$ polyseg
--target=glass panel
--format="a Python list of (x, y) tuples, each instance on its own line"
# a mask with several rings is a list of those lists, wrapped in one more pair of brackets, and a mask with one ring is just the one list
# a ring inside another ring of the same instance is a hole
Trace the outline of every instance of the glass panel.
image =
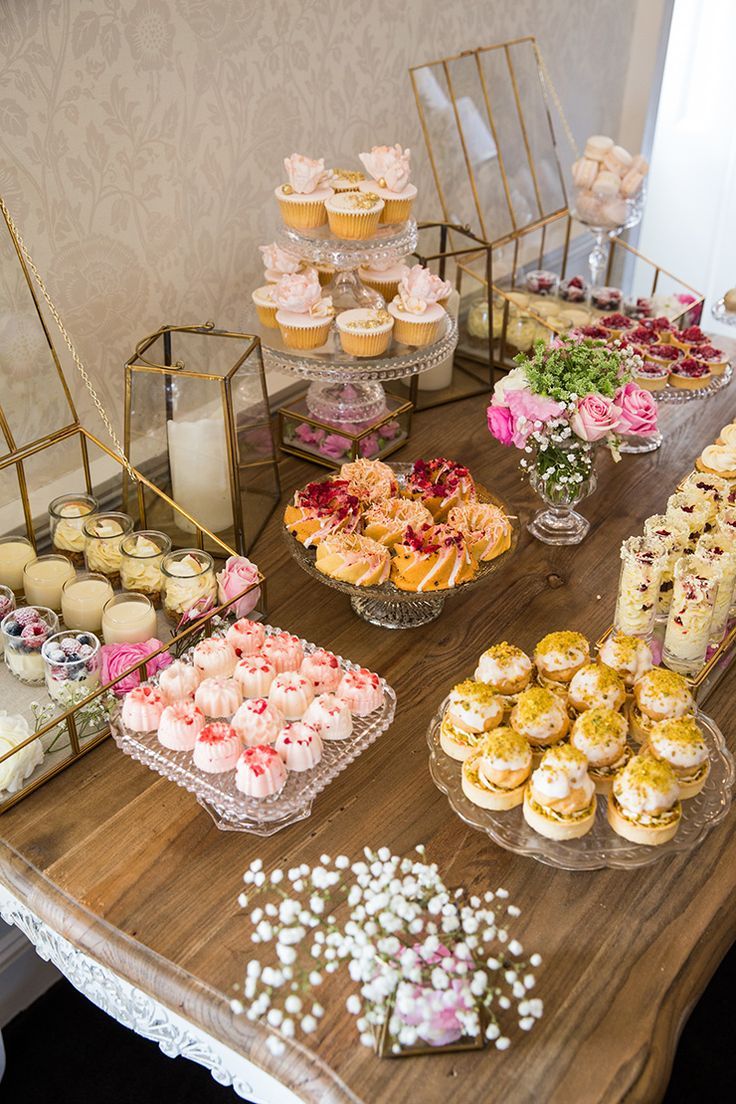
[(519, 43), (509, 47), (509, 56), (515, 76), (540, 198), (542, 213), (546, 215), (568, 206), (562, 182), (558, 157), (559, 152), (556, 147), (533, 46), (529, 43)]

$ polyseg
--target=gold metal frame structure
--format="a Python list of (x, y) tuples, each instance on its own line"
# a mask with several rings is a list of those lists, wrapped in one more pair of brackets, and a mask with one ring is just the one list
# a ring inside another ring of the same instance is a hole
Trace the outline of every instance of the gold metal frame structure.
[[(362, 440), (372, 434), (383, 425), (395, 419), (406, 416), (407, 420), (407, 433), (392, 446), (384, 450), (380, 455), (382, 460), (393, 454), (407, 444), (411, 429), (411, 419), (414, 408), (410, 401), (401, 401), (404, 397), (388, 391), (391, 398), (397, 400), (400, 404), (380, 418), (376, 418), (369, 427), (357, 434), (348, 432), (336, 426), (330, 426), (331, 431), (344, 437), (352, 442), (350, 453), (335, 461), (322, 457), (318, 454), (301, 448), (292, 441), (285, 442), (284, 431), (284, 420), (297, 420), (313, 428), (324, 430), (327, 424), (314, 418), (307, 412), (296, 411), (287, 406), (279, 407), (279, 437), (282, 451), (328, 468), (337, 469), (345, 462), (360, 458), (359, 445)], [(295, 397), (295, 402), (304, 399), (305, 392)]]

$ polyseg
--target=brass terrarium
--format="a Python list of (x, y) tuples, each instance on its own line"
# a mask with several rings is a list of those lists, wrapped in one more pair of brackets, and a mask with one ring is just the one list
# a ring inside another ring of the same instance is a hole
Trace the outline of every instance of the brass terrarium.
[[(137, 529), (149, 529), (160, 516), (172, 517), (174, 528), (186, 534), (190, 548), (212, 550), (218, 569), (236, 549), (210, 530), (126, 459), (109, 420), (4, 202), (0, 196), (0, 382), (0, 558), (5, 572), (8, 546), (27, 549), (28, 557), (51, 552), (49, 505), (72, 492), (76, 499), (95, 504), (103, 512), (126, 510)], [(0, 713), (0, 813), (14, 804), (91, 750), (109, 735), (105, 702), (114, 680), (86, 692), (90, 684), (54, 699), (47, 694), (42, 675), (34, 681), (12, 676), (7, 659), (0, 667), (2, 706)], [(31, 273), (111, 436), (112, 448), (80, 423), (70, 389), (32, 282)], [(259, 572), (256, 580), (226, 602), (208, 609), (204, 615), (173, 636), (160, 613), (155, 636), (165, 642), (160, 649), (115, 672), (115, 679), (134, 674), (167, 648), (177, 653), (198, 633), (208, 630), (212, 618), (226, 612), (248, 592), (263, 591), (263, 577)], [(4, 601), (21, 609), (24, 601), (18, 579), (2, 595)], [(250, 616), (262, 616), (257, 605)]]
[[(280, 485), (259, 339), (249, 334), (221, 330), (211, 322), (194, 326), (164, 326), (141, 341), (125, 366), (125, 452), (133, 464), (212, 532), (245, 555), (250, 550), (280, 498)], [(166, 532), (176, 548), (191, 544), (191, 527), (144, 492), (149, 524)]]

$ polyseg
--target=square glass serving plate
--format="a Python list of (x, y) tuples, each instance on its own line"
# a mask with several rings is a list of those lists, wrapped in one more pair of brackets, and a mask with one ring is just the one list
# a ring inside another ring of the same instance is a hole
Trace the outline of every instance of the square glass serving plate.
[[(113, 738), (122, 751), (193, 794), (222, 830), (241, 831), (262, 836), (268, 836), (309, 816), (314, 798), (344, 770), (390, 726), (395, 715), (396, 693), (382, 678), (383, 698), (381, 705), (365, 717), (353, 717), (353, 732), (347, 740), (324, 740), (322, 758), (315, 768), (302, 772), (288, 771), (286, 784), (279, 793), (263, 799), (248, 797), (235, 788), (235, 771), (215, 775), (206, 773), (194, 766), (191, 752), (170, 750), (159, 743), (156, 733), (133, 732), (122, 724), (120, 702), (113, 709), (110, 722)], [(342, 671), (358, 669), (360, 665), (337, 656)], [(301, 640), (305, 654), (316, 651), (320, 646)], [(282, 632), (277, 627), (265, 626), (267, 635)], [(191, 648), (180, 658), (191, 663)]]

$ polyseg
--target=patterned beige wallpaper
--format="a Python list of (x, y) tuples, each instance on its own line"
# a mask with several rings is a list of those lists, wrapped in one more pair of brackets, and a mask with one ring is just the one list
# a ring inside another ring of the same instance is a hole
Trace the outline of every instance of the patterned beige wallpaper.
[(406, 68), (455, 50), (535, 32), (579, 140), (589, 132), (617, 130), (637, 0), (295, 0), (0, 0), (0, 187), (113, 414), (121, 417), (122, 363), (137, 339), (163, 322), (195, 322), (210, 317), (235, 328), (246, 325), (249, 292), (261, 275), (256, 244), (271, 240), (278, 216), (270, 192), (279, 181), (281, 158), (295, 149), (346, 164), (371, 143), (400, 141), (413, 149), (422, 216), (438, 214)]

